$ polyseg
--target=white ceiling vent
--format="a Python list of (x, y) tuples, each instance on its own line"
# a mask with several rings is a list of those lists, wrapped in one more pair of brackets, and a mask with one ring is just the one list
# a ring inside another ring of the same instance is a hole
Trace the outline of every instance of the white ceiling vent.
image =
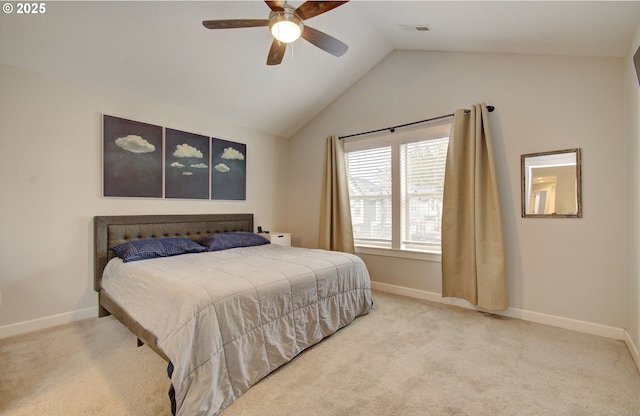
[(419, 25), (399, 25), (400, 29), (405, 32), (426, 32), (431, 31), (431, 30), (430, 26), (423, 24)]

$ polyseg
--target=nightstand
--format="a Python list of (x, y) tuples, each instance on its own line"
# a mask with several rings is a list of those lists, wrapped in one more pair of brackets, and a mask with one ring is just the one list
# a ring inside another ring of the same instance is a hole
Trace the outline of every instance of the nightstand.
[(264, 233), (260, 234), (260, 235), (268, 239), (273, 244), (275, 244), (287, 246), (291, 246), (291, 233), (283, 233), (272, 232), (268, 233)]

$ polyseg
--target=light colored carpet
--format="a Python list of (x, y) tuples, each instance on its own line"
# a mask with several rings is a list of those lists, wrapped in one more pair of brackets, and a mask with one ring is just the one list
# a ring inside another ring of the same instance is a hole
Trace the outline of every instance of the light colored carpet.
[[(263, 416), (308, 415), (467, 415), (480, 416), (511, 415), (555, 415), (640, 416), (640, 374), (623, 342), (468, 310), (375, 292), (373, 311), (301, 355), (257, 384), (223, 412), (220, 416), (259, 415)], [(170, 410), (166, 392), (169, 386), (165, 363), (148, 348), (135, 346), (135, 338), (112, 317), (79, 322), (0, 341), (0, 415), (169, 416)]]

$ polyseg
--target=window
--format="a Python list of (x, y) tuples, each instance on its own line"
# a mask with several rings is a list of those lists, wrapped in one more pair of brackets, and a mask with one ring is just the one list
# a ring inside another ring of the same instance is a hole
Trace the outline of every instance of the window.
[(359, 248), (373, 248), (397, 251), (414, 251), (440, 254), (441, 248), (441, 224), (445, 166), (451, 119), (447, 118), (418, 129), (366, 138), (352, 139), (345, 142), (345, 154), (355, 245)]
[(401, 183), (401, 248), (440, 252), (442, 209), (446, 157), (448, 146), (448, 137), (431, 140), (427, 140), (400, 145), (401, 167), (400, 171)]
[(346, 163), (349, 188), (352, 222), (354, 229), (354, 236), (360, 244), (384, 247), (391, 247), (392, 235), (392, 170), (391, 157), (392, 149), (390, 145), (376, 148), (350, 152), (346, 154)]

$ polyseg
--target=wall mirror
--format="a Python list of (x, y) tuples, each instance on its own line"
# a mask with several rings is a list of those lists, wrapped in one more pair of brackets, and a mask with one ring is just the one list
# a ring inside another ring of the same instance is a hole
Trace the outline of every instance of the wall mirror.
[(527, 154), (521, 156), (522, 218), (534, 217), (553, 218), (582, 218), (581, 185), (581, 149), (567, 149), (565, 150)]

